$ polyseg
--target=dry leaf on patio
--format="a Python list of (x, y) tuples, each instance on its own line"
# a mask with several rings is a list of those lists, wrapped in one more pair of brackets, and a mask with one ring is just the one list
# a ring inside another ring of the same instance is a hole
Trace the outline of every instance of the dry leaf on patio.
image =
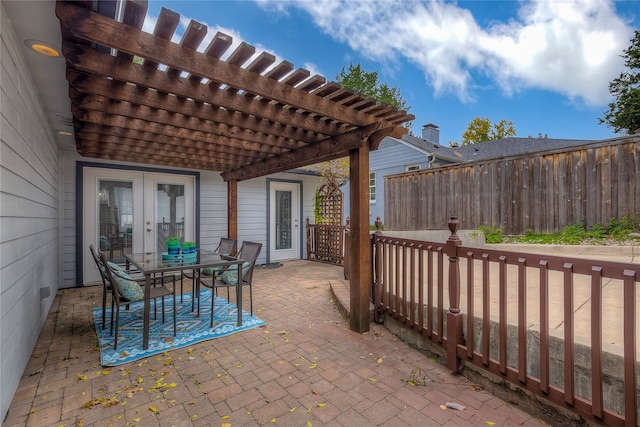
[(89, 378), (86, 375), (80, 374), (75, 375), (81, 380), (86, 380)]

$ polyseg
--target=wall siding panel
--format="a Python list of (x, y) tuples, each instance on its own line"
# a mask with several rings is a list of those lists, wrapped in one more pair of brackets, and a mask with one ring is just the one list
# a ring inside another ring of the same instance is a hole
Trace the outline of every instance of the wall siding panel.
[[(0, 233), (0, 340), (0, 381), (2, 388), (0, 395), (0, 420), (4, 418), (58, 288), (60, 275), (59, 258), (60, 233), (59, 222), (61, 206), (58, 189), (60, 185), (59, 153), (23, 57), (23, 45), (16, 40), (11, 24), (6, 18), (4, 10), (0, 5), (0, 96), (2, 100), (0, 107)], [(40, 297), (40, 288), (48, 288), (50, 295), (44, 299)]]

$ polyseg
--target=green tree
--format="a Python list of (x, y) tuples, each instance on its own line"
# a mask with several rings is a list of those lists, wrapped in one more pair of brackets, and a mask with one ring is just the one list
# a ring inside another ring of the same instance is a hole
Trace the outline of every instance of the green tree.
[(636, 30), (630, 46), (624, 52), (625, 66), (629, 69), (622, 72), (619, 77), (614, 79), (609, 85), (609, 91), (615, 98), (615, 102), (609, 103), (609, 110), (604, 113), (604, 118), (598, 118), (599, 124), (604, 124), (613, 129), (615, 133), (625, 132), (627, 134), (640, 134), (640, 30)]
[[(351, 63), (348, 67), (342, 67), (341, 71), (336, 77), (336, 81), (342, 86), (361, 94), (364, 98), (370, 98), (394, 108), (403, 111), (408, 112), (411, 107), (406, 106), (406, 101), (402, 96), (400, 90), (396, 87), (391, 87), (385, 83), (380, 82), (378, 76), (378, 71), (365, 71), (360, 64), (355, 65)], [(410, 128), (409, 124), (405, 123), (403, 126)]]
[(461, 142), (453, 141), (448, 144), (453, 147), (454, 147), (480, 143), (504, 138), (516, 135), (516, 132), (513, 121), (504, 119), (492, 125), (491, 120), (486, 117), (475, 117), (469, 124), (467, 128), (463, 133)]

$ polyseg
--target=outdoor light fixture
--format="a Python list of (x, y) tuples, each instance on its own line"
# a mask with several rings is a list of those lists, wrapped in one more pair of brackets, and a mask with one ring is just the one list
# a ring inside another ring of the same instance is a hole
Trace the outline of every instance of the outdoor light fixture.
[(73, 135), (72, 132), (66, 131), (59, 131), (57, 132), (59, 135), (66, 136), (71, 136)]
[(50, 57), (60, 57), (61, 55), (59, 49), (48, 43), (37, 40), (30, 39), (23, 41), (25, 45), (34, 51), (40, 54)]

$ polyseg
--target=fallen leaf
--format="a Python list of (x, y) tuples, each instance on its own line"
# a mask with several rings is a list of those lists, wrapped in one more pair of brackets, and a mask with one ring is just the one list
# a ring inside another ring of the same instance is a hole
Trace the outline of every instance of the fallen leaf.
[(327, 405), (324, 403), (320, 403), (316, 406), (321, 407), (323, 407)]
[(371, 378), (371, 377), (367, 379), (371, 382), (375, 382), (378, 381), (374, 378)]
[(381, 363), (383, 362), (383, 358), (381, 357), (377, 357), (376, 359), (377, 363)]
[(307, 427), (312, 427), (312, 425), (311, 421), (308, 420), (307, 423)]
[(229, 419), (229, 416), (227, 415), (223, 415), (225, 416), (222, 416), (223, 421), (224, 420)]
[(447, 407), (444, 405), (440, 405), (440, 408), (443, 410), (447, 410)]
[(190, 417), (190, 421), (192, 421), (192, 422), (196, 420), (198, 416), (198, 414), (195, 414)]
[(232, 427), (231, 424), (227, 423), (223, 423), (222, 425), (221, 423), (221, 427)]
[(294, 407), (290, 409), (289, 412), (294, 412), (296, 409), (296, 407)]
[(158, 411), (156, 407), (152, 406), (151, 407), (150, 405), (149, 410), (154, 413), (158, 413)]
[(275, 423), (276, 422), (276, 418), (272, 418), (271, 421), (271, 423)]
[(495, 425), (495, 423), (490, 421), (487, 421), (486, 424), (491, 425)]
[(89, 378), (86, 375), (80, 374), (75, 375), (81, 380), (86, 380)]

